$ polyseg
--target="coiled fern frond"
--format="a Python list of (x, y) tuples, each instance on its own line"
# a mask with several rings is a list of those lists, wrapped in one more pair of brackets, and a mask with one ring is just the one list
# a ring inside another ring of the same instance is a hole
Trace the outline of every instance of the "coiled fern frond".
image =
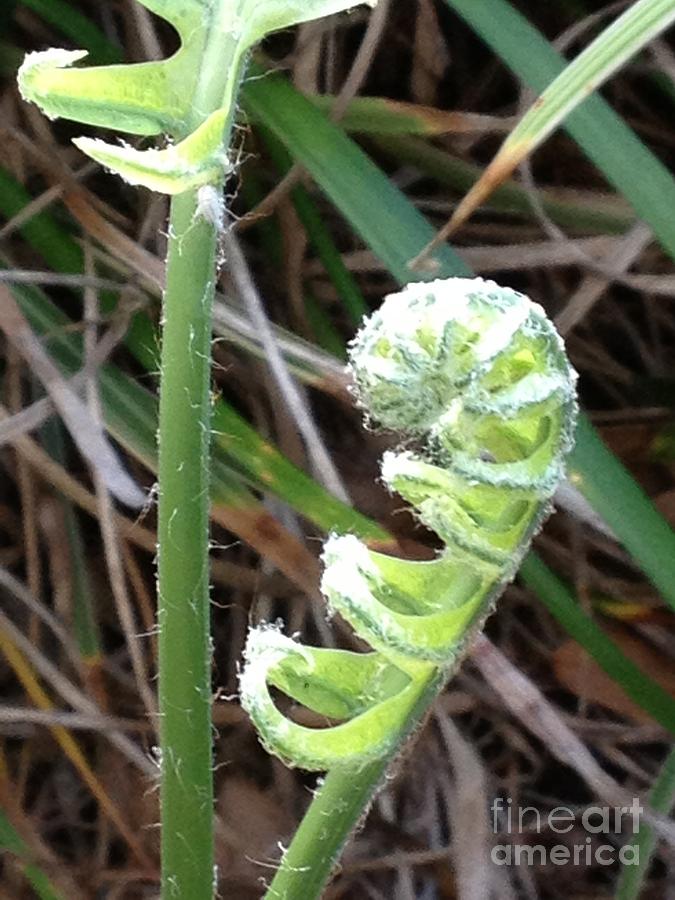
[[(382, 467), (383, 482), (413, 505), (421, 522), (439, 535), (446, 547), (434, 561), (408, 561), (372, 551), (352, 535), (331, 536), (325, 546), (322, 588), (331, 609), (340, 613), (373, 649), (369, 654), (308, 647), (282, 635), (275, 626), (262, 626), (249, 633), (240, 695), (268, 750), (305, 769), (322, 770), (372, 761), (391, 753), (418, 719), (430, 693), (447, 680), (472, 634), (480, 627), (507, 583), (513, 578), (533, 536), (551, 509), (551, 499), (563, 474), (564, 459), (571, 447), (576, 414), (575, 375), (567, 359), (561, 339), (541, 308), (520, 293), (488, 281), (458, 278), (412, 285), (390, 297), (366, 323), (350, 346), (350, 364), (359, 403), (371, 421), (407, 436), (409, 449), (385, 454)], [(281, 714), (270, 693), (270, 685), (318, 714), (341, 721), (323, 729), (305, 728)]]

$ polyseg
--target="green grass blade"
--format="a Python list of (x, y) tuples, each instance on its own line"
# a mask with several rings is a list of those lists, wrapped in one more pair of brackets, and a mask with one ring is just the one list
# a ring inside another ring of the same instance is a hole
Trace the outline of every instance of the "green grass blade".
[(675, 19), (675, 2), (671, 0), (637, 0), (570, 63), (546, 89), (509, 135), (500, 152), (514, 151), (520, 145), (527, 145), (527, 153), (539, 146), (566, 117), (587, 98), (588, 94), (603, 84), (645, 45), (669, 27)]
[[(462, 112), (448, 112), (431, 107), (408, 102), (403, 102), (381, 97), (365, 96), (356, 96), (349, 103), (339, 121), (341, 127), (348, 132), (358, 132), (365, 135), (412, 135), (427, 136), (447, 134), (451, 132), (462, 133), (480, 132), (488, 125), (504, 125), (497, 118)], [(314, 95), (311, 100), (323, 113), (329, 116), (337, 98), (333, 95)]]
[(539, 97), (507, 138), (496, 155), (455, 211), (449, 223), (440, 233), (437, 240), (456, 230), (501, 182), (561, 124), (567, 116), (583, 103), (590, 94), (601, 85), (644, 46), (675, 20), (675, 0), (637, 0), (628, 10), (606, 29), (560, 73)]
[[(338, 128), (331, 123), (306, 99), (281, 78), (269, 76), (248, 80), (243, 91), (244, 103), (286, 146), (294, 157), (305, 166), (355, 230), (401, 284), (411, 280), (408, 263), (433, 237), (433, 228), (402, 194), (396, 190), (383, 172)], [(445, 275), (465, 275), (469, 273), (463, 261), (448, 247), (440, 247), (433, 257)]]
[[(646, 823), (642, 822), (635, 840), (640, 860), (637, 865), (623, 866), (615, 895), (615, 900), (638, 900), (648, 874), (656, 845), (656, 836), (652, 827)], [(652, 809), (667, 816), (672, 809), (675, 802), (675, 747), (669, 753), (658, 776), (655, 781), (647, 799)]]
[(39, 900), (64, 900), (63, 896), (55, 889), (46, 873), (31, 861), (32, 854), (29, 847), (14, 828), (4, 812), (0, 808), (0, 850), (11, 854), (20, 860), (24, 876), (35, 892)]
[(585, 416), (578, 424), (577, 443), (568, 466), (570, 480), (584, 495), (600, 515), (621, 538), (622, 543), (638, 562), (667, 602), (675, 608), (675, 563), (674, 534), (667, 522), (658, 514), (647, 496), (616, 457), (604, 444)]
[(548, 610), (570, 636), (584, 647), (603, 670), (618, 683), (629, 697), (671, 733), (675, 735), (675, 701), (667, 691), (643, 674), (639, 668), (607, 637), (596, 623), (582, 611), (564, 585), (535, 554), (530, 553), (521, 568), (521, 575), (526, 584), (535, 592)]
[[(97, 666), (102, 658), (99, 632), (94, 604), (94, 598), (80, 522), (72, 502), (67, 497), (60, 497), (64, 522), (72, 582), (73, 630), (83, 662), (88, 666)], [(43, 445), (49, 454), (61, 465), (65, 466), (67, 456), (62, 422), (53, 415), (41, 428), (40, 432)]]
[[(567, 118), (565, 128), (606, 178), (632, 205), (640, 218), (649, 224), (668, 253), (675, 259), (675, 181), (668, 170), (648, 149), (602, 97), (596, 95), (590, 97)], [(505, 0), (445, 0), (448, 4), (485, 40), (518, 77), (539, 94), (564, 70), (566, 62), (525, 18)]]
[(272, 445), (261, 438), (253, 427), (224, 404), (220, 404), (213, 410), (212, 427), (218, 433), (217, 442), (226, 452), (231, 464), (235, 460), (255, 488), (271, 491), (324, 531), (356, 532), (365, 538), (377, 540), (386, 539), (387, 533), (383, 528), (356, 510), (333, 497), (289, 461)]
[[(373, 142), (379, 150), (398, 162), (414, 166), (421, 172), (460, 194), (464, 194), (480, 177), (483, 169), (418, 138), (392, 134), (385, 139), (375, 138)], [(614, 195), (598, 195), (596, 204), (589, 199), (571, 201), (559, 199), (554, 192), (539, 188), (537, 194), (547, 215), (558, 225), (574, 233), (607, 234), (623, 234), (635, 223), (635, 215), (628, 205), (621, 209), (622, 200)], [(531, 197), (525, 189), (515, 181), (509, 180), (498, 187), (486, 200), (484, 205), (489, 209), (510, 214), (516, 213), (530, 219), (535, 218)]]
[[(368, 307), (355, 279), (346, 267), (316, 206), (304, 186), (300, 185), (293, 189), (291, 196), (297, 213), (317, 254), (321, 260), (353, 325), (358, 326), (368, 311)], [(270, 155), (281, 175), (285, 175), (291, 169), (292, 160), (285, 147), (269, 130), (263, 129), (264, 138)]]

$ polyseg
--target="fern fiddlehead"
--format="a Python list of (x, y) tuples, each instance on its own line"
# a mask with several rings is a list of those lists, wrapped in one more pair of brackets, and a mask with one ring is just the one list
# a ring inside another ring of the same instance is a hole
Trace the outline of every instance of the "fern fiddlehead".
[[(408, 561), (372, 551), (352, 535), (331, 536), (325, 547), (322, 589), (331, 610), (339, 612), (374, 650), (364, 654), (303, 646), (269, 625), (254, 629), (248, 637), (240, 694), (265, 746), (291, 764), (310, 770), (355, 771), (392, 756), (456, 665), (467, 642), (486, 617), (503, 588), (513, 578), (533, 536), (548, 513), (571, 445), (576, 412), (575, 377), (559, 336), (541, 308), (521, 294), (482, 279), (458, 279), (414, 284), (389, 297), (356, 336), (349, 353), (357, 400), (371, 421), (407, 436), (411, 448), (384, 455), (382, 481), (414, 506), (421, 522), (437, 533), (445, 548), (434, 561)], [(319, 730), (303, 726), (282, 715), (270, 693), (271, 685), (318, 714), (341, 721)], [(290, 893), (269, 890), (271, 896), (295, 896)]]

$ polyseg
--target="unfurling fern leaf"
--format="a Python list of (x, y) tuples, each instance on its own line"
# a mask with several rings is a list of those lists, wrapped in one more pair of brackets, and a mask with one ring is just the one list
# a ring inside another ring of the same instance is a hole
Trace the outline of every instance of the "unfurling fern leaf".
[[(521, 294), (488, 281), (459, 278), (412, 285), (388, 298), (357, 335), (349, 351), (357, 398), (371, 421), (407, 436), (415, 449), (386, 453), (381, 471), (386, 485), (414, 505), (420, 520), (443, 540), (446, 549), (434, 561), (407, 561), (370, 550), (353, 535), (332, 536), (325, 545), (322, 588), (332, 610), (339, 612), (374, 650), (365, 654), (305, 647), (268, 625), (250, 632), (241, 682), (241, 698), (268, 749), (302, 768), (322, 770), (375, 760), (392, 752), (416, 722), (430, 697), (449, 677), (469, 639), (482, 624), (502, 590), (514, 576), (535, 532), (551, 509), (551, 498), (563, 474), (564, 457), (571, 448), (576, 410), (575, 379), (560, 338), (542, 309)], [(283, 716), (269, 693), (270, 684), (319, 714), (344, 721), (321, 730), (304, 727)]]

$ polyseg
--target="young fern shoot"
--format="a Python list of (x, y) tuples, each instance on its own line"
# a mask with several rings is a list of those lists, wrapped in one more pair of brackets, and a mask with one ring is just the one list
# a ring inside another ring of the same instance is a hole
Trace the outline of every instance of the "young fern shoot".
[[(368, 653), (307, 647), (281, 634), (277, 627), (263, 626), (249, 632), (241, 681), (241, 697), (267, 749), (293, 766), (328, 772), (269, 889), (268, 897), (309, 900), (319, 895), (348, 836), (369, 803), (387, 769), (458, 664), (471, 639), (517, 571), (533, 537), (552, 508), (551, 499), (563, 475), (565, 457), (571, 448), (576, 414), (575, 377), (561, 339), (541, 307), (518, 292), (481, 279), (454, 279), (414, 284), (389, 297), (358, 333), (350, 348), (350, 365), (358, 401), (369, 420), (405, 436), (416, 449), (386, 453), (382, 467), (383, 482), (413, 505), (421, 522), (441, 537), (445, 548), (434, 561), (410, 561), (374, 552), (352, 535), (331, 536), (325, 546), (322, 588), (331, 611), (339, 612), (374, 650)], [(272, 700), (270, 685), (315, 712), (340, 722), (324, 729), (306, 728), (283, 715)]]

